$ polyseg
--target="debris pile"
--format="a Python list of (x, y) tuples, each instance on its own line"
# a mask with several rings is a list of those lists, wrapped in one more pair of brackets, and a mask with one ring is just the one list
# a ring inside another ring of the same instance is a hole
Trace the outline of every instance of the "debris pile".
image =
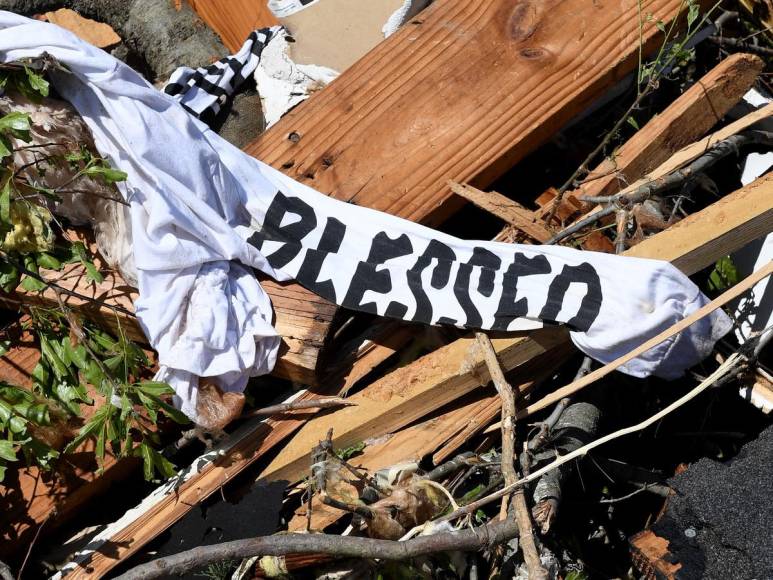
[(769, 278), (773, 270), (773, 102), (770, 83), (771, 15), (751, 1), (724, 6), (690, 0), (605, 6), (573, 0), (549, 7), (540, 3), (380, 0), (367, 8), (352, 0), (58, 2), (0, 1), (0, 303), (3, 313), (0, 371), (0, 577), (152, 578), (203, 573), (209, 577), (446, 578), (770, 577), (766, 459), (773, 394), (768, 343), (773, 335)]

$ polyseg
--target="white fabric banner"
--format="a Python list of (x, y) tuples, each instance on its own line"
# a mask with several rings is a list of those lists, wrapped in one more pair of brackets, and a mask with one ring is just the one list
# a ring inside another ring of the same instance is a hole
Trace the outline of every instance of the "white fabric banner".
[[(133, 240), (140, 294), (136, 307), (138, 317), (164, 368), (161, 376), (176, 388), (184, 412), (195, 415), (197, 376), (218, 377), (224, 388), (243, 389), (249, 376), (271, 372), (280, 340), (271, 324), (271, 303), (249, 269), (255, 268), (279, 280), (295, 280), (324, 297), (347, 308), (424, 323), (499, 330), (520, 330), (557, 322), (572, 329), (572, 339), (582, 351), (605, 363), (617, 358), (704, 305), (708, 300), (688, 278), (667, 262), (630, 258), (551, 246), (534, 246), (462, 240), (387, 214), (337, 201), (297, 182), (230, 145), (188, 113), (175, 99), (153, 88), (137, 72), (59, 27), (0, 11), (0, 60), (6, 62), (49, 53), (72, 71), (51, 73), (57, 91), (74, 105), (91, 129), (99, 152), (129, 176), (120, 189), (131, 205)], [(635, 376), (677, 377), (711, 351), (716, 340), (730, 330), (729, 317), (718, 311), (620, 369)]]

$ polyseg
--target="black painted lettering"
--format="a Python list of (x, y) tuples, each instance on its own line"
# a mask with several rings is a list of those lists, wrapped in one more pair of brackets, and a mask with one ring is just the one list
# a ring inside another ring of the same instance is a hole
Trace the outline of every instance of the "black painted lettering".
[[(395, 240), (390, 239), (386, 233), (380, 232), (374, 237), (366, 263), (361, 261), (358, 265), (342, 305), (347, 308), (372, 313), (378, 312), (376, 303), (372, 302), (361, 304), (364, 295), (368, 290), (384, 294), (389, 292), (392, 288), (392, 283), (389, 271), (376, 269), (387, 260), (410, 254), (413, 250), (410, 240), (404, 233)], [(391, 314), (387, 309), (387, 315), (394, 316), (394, 307)]]
[(525, 316), (528, 312), (528, 300), (524, 297), (516, 300), (518, 279), (523, 277), (533, 275), (543, 275), (551, 272), (551, 267), (545, 255), (536, 254), (533, 258), (529, 258), (523, 254), (517, 252), (513, 262), (503, 276), (502, 291), (493, 326), (495, 330), (507, 330), (511, 322), (516, 319)]
[(454, 293), (460, 305), (466, 316), (466, 327), (473, 328), (481, 328), (483, 319), (470, 296), (470, 284), (473, 267), (480, 267), (480, 274), (477, 288), (477, 292), (485, 297), (489, 297), (493, 294), (495, 275), (501, 264), (501, 259), (493, 253), (483, 248), (475, 247), (470, 260), (466, 263), (460, 264), (454, 289)]
[[(254, 233), (247, 241), (261, 251), (264, 241), (276, 241), (284, 244), (275, 251), (266, 255), (266, 259), (273, 268), (281, 268), (285, 266), (297, 256), (302, 248), (301, 241), (317, 226), (317, 218), (312, 207), (297, 197), (287, 197), (280, 190), (275, 196), (267, 210), (261, 231)], [(286, 226), (281, 226), (282, 220), (288, 212), (299, 216), (300, 220)]]
[(548, 290), (547, 301), (540, 314), (540, 318), (547, 321), (555, 321), (563, 306), (563, 301), (570, 284), (575, 283), (586, 284), (587, 292), (583, 298), (577, 314), (565, 323), (574, 330), (587, 332), (597, 317), (601, 308), (602, 294), (599, 276), (591, 264), (584, 263), (577, 266), (565, 265), (561, 272), (552, 282)]
[[(432, 272), (430, 284), (434, 289), (442, 289), (449, 283), (452, 264), (456, 257), (452, 249), (441, 242), (431, 240), (422, 254), (411, 269), (407, 273), (408, 285), (416, 301), (416, 310), (412, 320), (428, 324), (432, 322), (433, 312), (432, 305), (423, 287), (421, 277), (422, 273), (432, 262), (433, 257), (438, 261)], [(446, 323), (456, 323), (450, 319), (445, 318)]]
[(326, 299), (335, 303), (336, 299), (335, 286), (331, 280), (317, 281), (324, 261), (328, 254), (338, 252), (340, 248), (346, 232), (346, 226), (340, 221), (335, 218), (329, 217), (317, 248), (307, 250), (297, 276), (297, 280), (305, 287)]

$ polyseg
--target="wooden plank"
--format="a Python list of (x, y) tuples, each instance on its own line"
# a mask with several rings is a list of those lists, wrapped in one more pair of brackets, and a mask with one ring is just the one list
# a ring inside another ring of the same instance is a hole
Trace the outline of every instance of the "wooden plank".
[(640, 178), (667, 160), (680, 149), (696, 141), (720, 121), (751, 87), (764, 65), (761, 58), (746, 54), (734, 54), (721, 62), (686, 91), (660, 114), (652, 119), (614, 153), (613, 158), (607, 158), (592, 171), (580, 187), (567, 193), (573, 197), (607, 195), (612, 195), (628, 184)]
[(111, 27), (107, 24), (99, 22), (83, 17), (75, 11), (66, 8), (62, 8), (55, 11), (46, 12), (40, 19), (53, 23), (72, 32), (82, 39), (90, 43), (95, 46), (106, 50), (120, 43), (121, 39)]
[[(438, 0), (417, 19), (381, 43), (324, 89), (294, 109), (244, 150), (299, 180), (336, 198), (432, 225), (439, 223), (460, 201), (444, 204), (452, 197), (447, 185), (448, 179), (484, 187), (548, 138), (636, 65), (639, 48), (638, 6), (636, 0), (605, 4), (576, 0), (514, 3), (508, 0)], [(656, 16), (643, 27), (644, 50), (646, 54), (661, 41), (654, 20), (671, 21), (682, 3), (678, 0), (647, 0), (641, 4), (642, 11)]]
[[(340, 409), (335, 412), (309, 420), (283, 448), (282, 453), (264, 469), (259, 477), (271, 481), (298, 481), (308, 472), (309, 452), (333, 427), (333, 442), (336, 447), (344, 448), (368, 438), (389, 434), (458, 398), (490, 380), (481, 354), (476, 347), (474, 338), (466, 337), (439, 349), (402, 368), (396, 370), (349, 398), (357, 406)], [(555, 356), (568, 352), (565, 332), (558, 329), (545, 329), (534, 333), (528, 338), (503, 338), (494, 340), (503, 368), (513, 369), (547, 352)]]
[(194, 10), (220, 37), (224, 45), (232, 52), (237, 52), (253, 30), (277, 25), (279, 22), (267, 6), (267, 0), (187, 0)]
[(723, 198), (701, 211), (691, 215), (660, 233), (641, 242), (627, 251), (626, 255), (641, 257), (653, 257), (669, 261), (689, 275), (713, 263), (719, 258), (772, 231), (773, 227), (773, 173), (768, 173), (741, 189)]
[(539, 222), (536, 214), (505, 196), (495, 191), (485, 192), (468, 185), (451, 182), (449, 184), (451, 191), (510, 224), (537, 242), (545, 244), (553, 235), (543, 224)]

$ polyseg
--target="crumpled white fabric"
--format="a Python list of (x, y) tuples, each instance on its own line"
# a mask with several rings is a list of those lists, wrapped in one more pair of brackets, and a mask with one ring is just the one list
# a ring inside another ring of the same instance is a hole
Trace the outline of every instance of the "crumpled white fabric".
[[(274, 366), (280, 339), (271, 324), (270, 300), (249, 270), (250, 266), (282, 281), (297, 277), (304, 258), (320, 244), (321, 227), (302, 239), (265, 241), (267, 256), (246, 240), (263, 229), (267, 211), (279, 190), (313, 208), (321, 225), (331, 216), (347, 224), (347, 237), (340, 251), (326, 253), (321, 278), (346, 287), (354, 270), (365, 262), (374, 234), (381, 231), (391, 240), (407, 239), (418, 249), (435, 240), (453, 249), (457, 259), (448, 266), (455, 272), (480, 246), (512, 261), (513, 252), (549, 258), (555, 267), (592, 263), (599, 275), (604, 297), (598, 317), (586, 333), (573, 332), (572, 339), (585, 352), (604, 362), (610, 362), (706, 303), (707, 299), (689, 279), (668, 263), (578, 251), (561, 247), (522, 246), (490, 242), (467, 242), (396, 217), (329, 198), (236, 149), (186, 112), (176, 101), (153, 88), (139, 74), (107, 54), (58, 27), (0, 11), (0, 60), (8, 62), (48, 52), (72, 71), (50, 73), (59, 93), (77, 109), (91, 129), (98, 151), (129, 176), (120, 189), (131, 205), (132, 233), (140, 296), (135, 305), (139, 320), (163, 367), (159, 375), (176, 388), (184, 412), (195, 415), (197, 376), (215, 377), (225, 389), (243, 389), (249, 376), (269, 372)], [(676, 376), (708, 354), (715, 340), (730, 329), (729, 319), (720, 311), (620, 369), (636, 376)], [(551, 277), (525, 274), (518, 282), (518, 297), (529, 297), (529, 311), (507, 329), (540, 326), (539, 305)], [(438, 308), (432, 323), (442, 322), (441, 315), (456, 312), (451, 286), (430, 288), (429, 276), (438, 272), (434, 262), (422, 279)], [(562, 308), (550, 320), (569, 322), (586, 292), (571, 283)], [(399, 258), (376, 266), (397, 280), (404, 279), (411, 264)], [(274, 268), (277, 247), (295, 242), (300, 258)], [(408, 284), (392, 284), (393, 295), (410, 304)], [(501, 289), (502, 271), (496, 271), (493, 285)], [(381, 299), (378, 314), (385, 314), (385, 302)], [(481, 297), (480, 308), (490, 307)]]

